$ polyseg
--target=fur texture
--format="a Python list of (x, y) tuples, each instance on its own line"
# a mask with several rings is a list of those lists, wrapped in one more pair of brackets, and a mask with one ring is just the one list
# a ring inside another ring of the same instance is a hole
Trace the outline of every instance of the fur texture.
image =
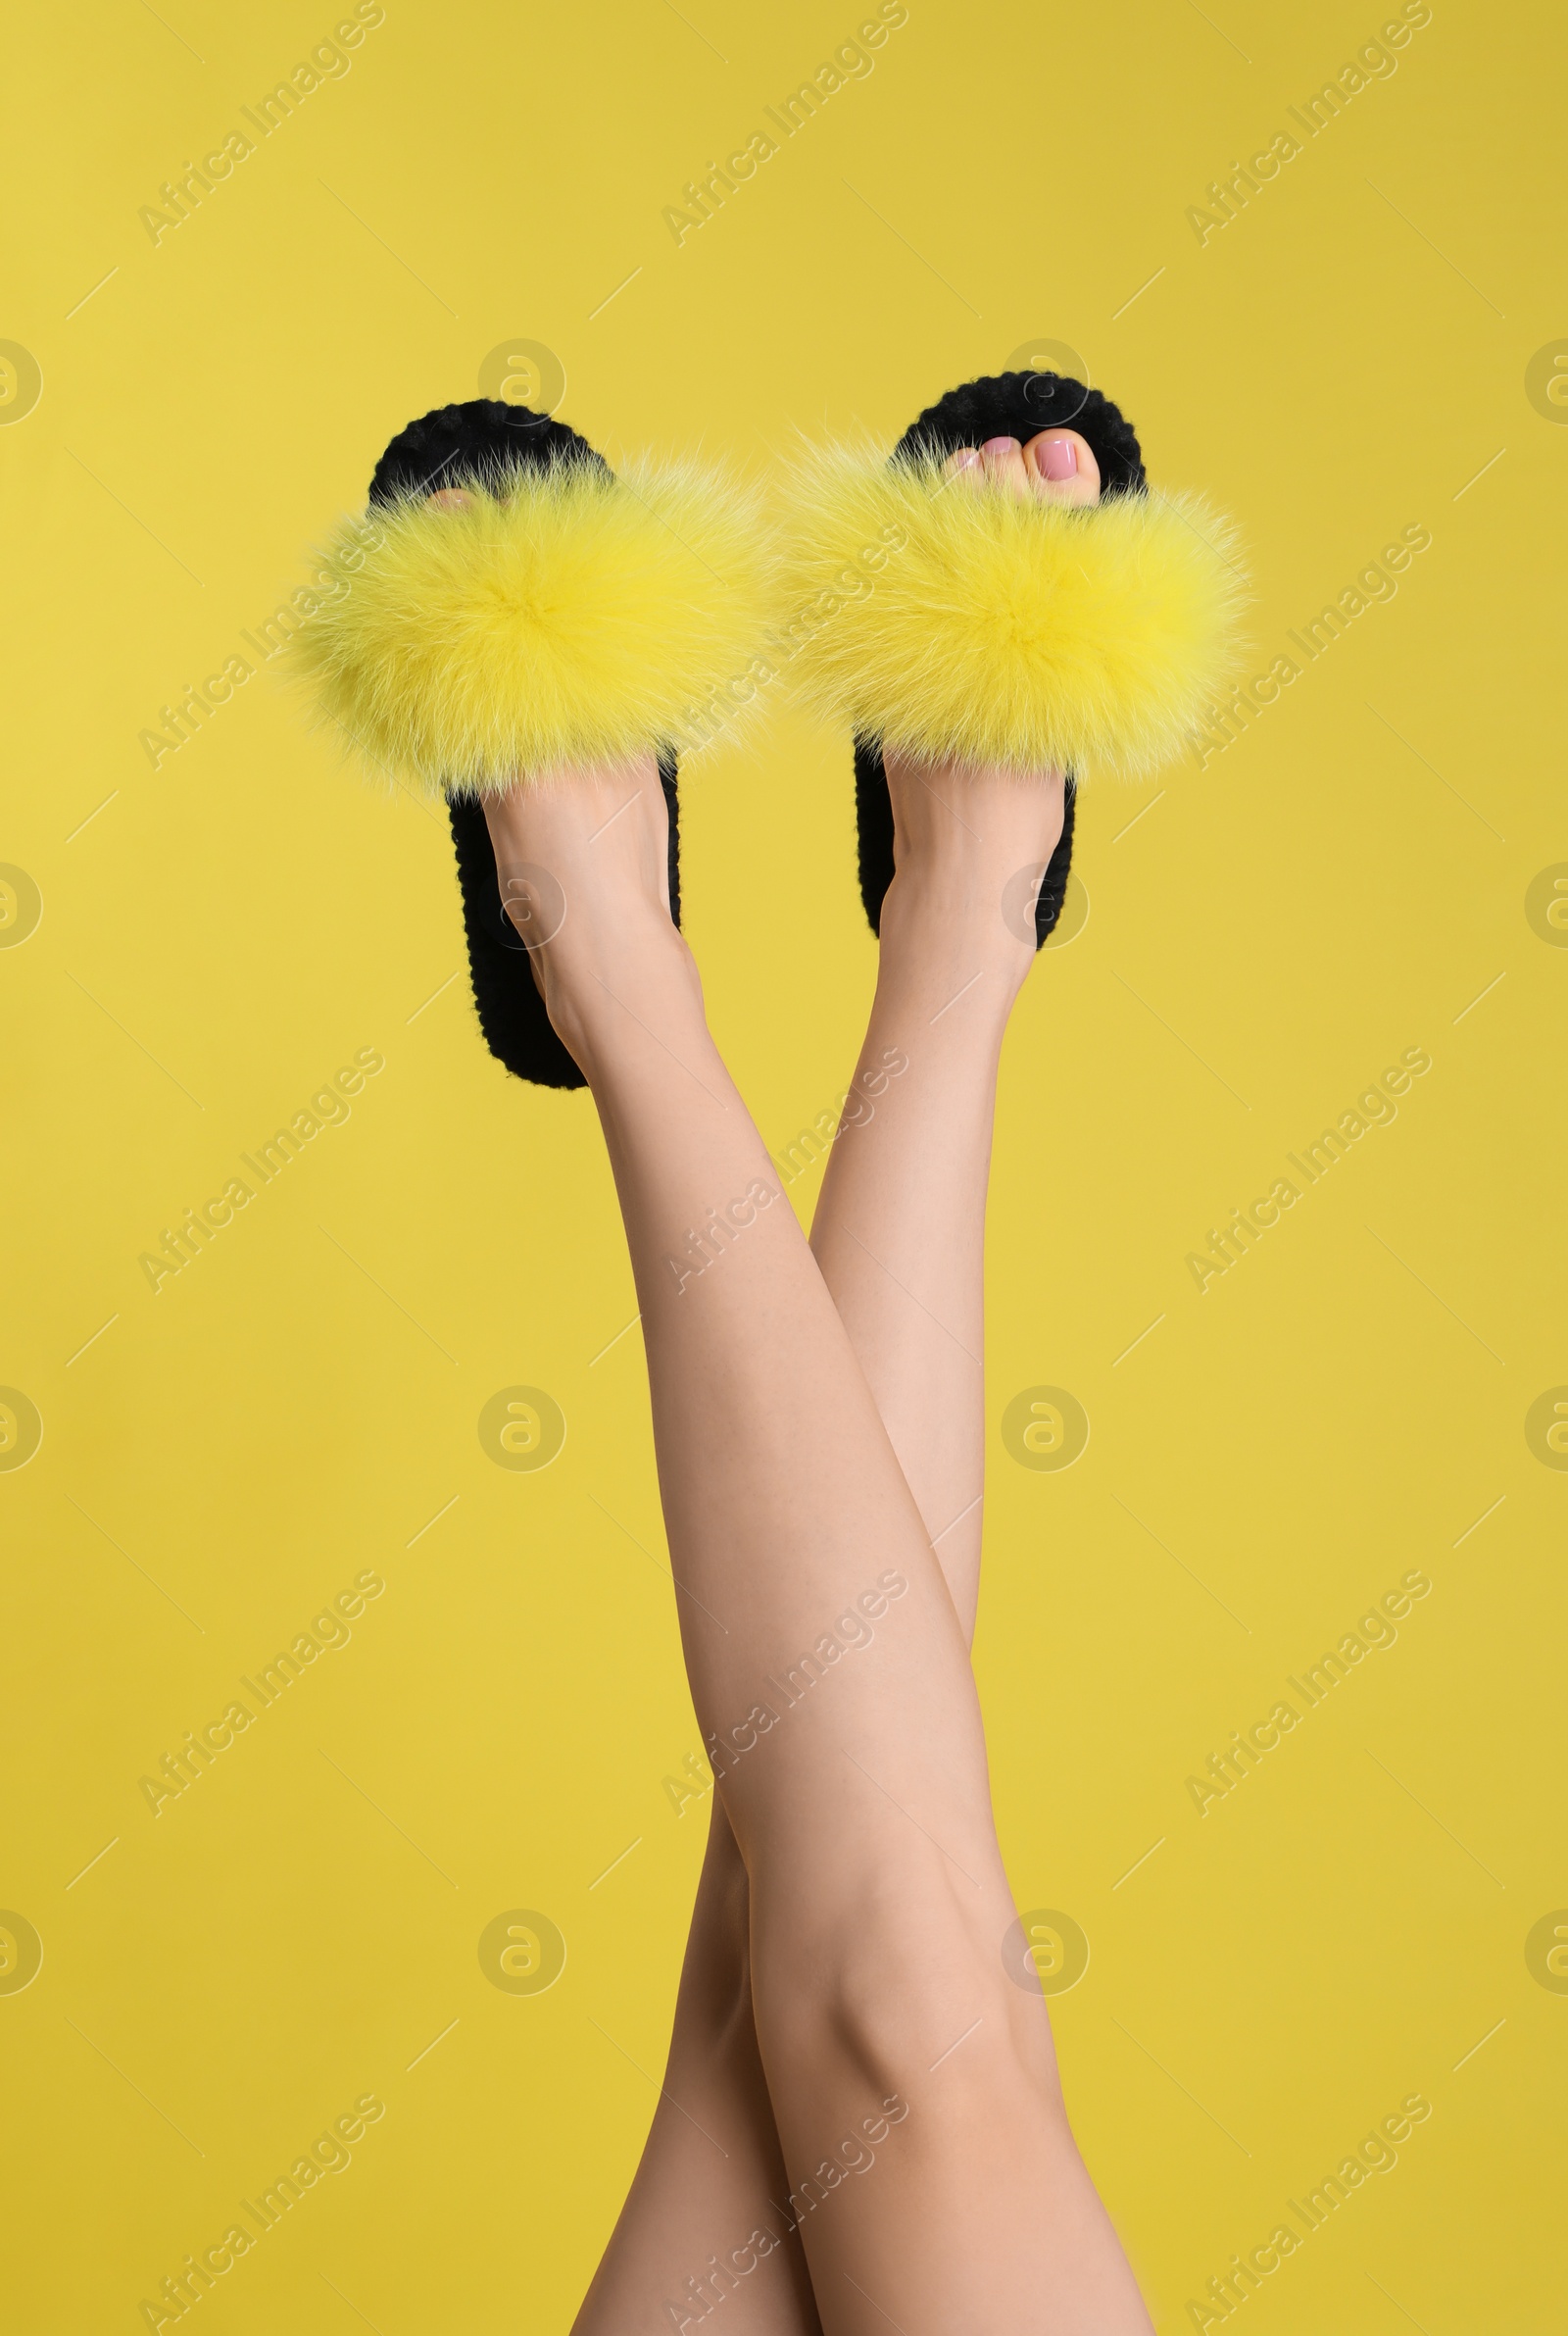
[(779, 618), (801, 646), (791, 668), (799, 693), (822, 715), (927, 759), (955, 756), (1017, 770), (1071, 769), (1080, 779), (1112, 770), (1135, 776), (1157, 767), (1182, 745), (1228, 671), (1241, 591), (1230, 527), (1195, 497), (1161, 499), (1124, 490), (1088, 509), (1069, 510), (943, 478), (937, 449), (921, 445), (892, 461), (872, 446), (829, 449), (811, 457), (797, 474), (773, 576)]
[[(655, 743), (695, 751), (713, 728), (712, 698), (722, 696), (721, 722), (733, 723), (757, 686), (747, 677), (760, 626), (756, 510), (745, 489), (690, 464), (632, 463), (620, 478), (577, 451), (538, 465), (519, 446), (515, 460), (452, 463), (428, 484), (462, 484), (474, 499), (466, 511), (431, 507), (424, 482), (401, 479), (375, 496), (378, 541), (345, 590), (297, 633), (292, 662), (320, 706), (372, 767), (408, 779), (426, 793), (481, 794), (576, 764), (616, 762)], [(359, 557), (345, 528), (347, 566)]]

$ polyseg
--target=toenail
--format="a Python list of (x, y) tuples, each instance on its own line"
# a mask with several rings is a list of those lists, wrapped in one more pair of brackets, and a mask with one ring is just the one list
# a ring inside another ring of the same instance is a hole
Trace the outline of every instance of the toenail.
[(1004, 460), (1017, 451), (1017, 441), (1010, 437), (997, 437), (986, 442), (981, 452), (985, 457), (995, 460)]
[(962, 472), (981, 464), (981, 453), (973, 447), (966, 447), (957, 451), (954, 459), (956, 471)]
[(1036, 450), (1036, 466), (1042, 476), (1054, 481), (1065, 479), (1077, 474), (1078, 461), (1075, 443), (1069, 437), (1049, 437)]

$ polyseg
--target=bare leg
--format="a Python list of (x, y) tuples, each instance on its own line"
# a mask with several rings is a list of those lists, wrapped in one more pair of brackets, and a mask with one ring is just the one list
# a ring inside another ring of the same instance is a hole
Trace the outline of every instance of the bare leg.
[[(980, 1567), (984, 1460), (983, 1353), (984, 1234), (998, 1067), (1008, 1013), (1034, 959), (1028, 870), (1042, 872), (1061, 833), (1064, 781), (910, 764), (889, 753), (885, 760), (895, 822), (895, 876), (882, 908), (877, 994), (844, 1121), (827, 1169), (810, 1240), (934, 1545), (966, 1634), (973, 1638)], [(1007, 438), (952, 459), (965, 485), (982, 482), (1052, 502), (1080, 506), (1098, 501), (1101, 481), (1091, 449), (1078, 433), (1055, 429), (1020, 446)]]
[[(942, 1566), (967, 1640), (973, 1632), (978, 1588), (983, 1453), (982, 1305), (983, 1231), (998, 1057), (1008, 1010), (1034, 954), (1002, 920), (1003, 888), (1018, 868), (1049, 859), (1062, 822), (1062, 786), (891, 765), (899, 871), (884, 908), (878, 990), (846, 1122), (827, 1170), (811, 1243)], [(787, 2193), (752, 2029), (746, 1953), (748, 1883), (721, 1801), (716, 1798), (662, 2100), (636, 2180), (579, 2326), (581, 2336), (638, 2326), (637, 2306), (662, 2278), (662, 2297), (700, 2312), (710, 2254), (750, 2238), (756, 2198)], [(815, 2324), (795, 2243), (787, 2281), (783, 2252), (743, 2283), (726, 2310), (726, 2327), (784, 2335)], [(700, 2127), (723, 2143), (722, 2161)]]
[(723, 2336), (814, 2336), (819, 2327), (801, 2239), (790, 2230), (789, 2184), (761, 2064), (752, 2007), (749, 1881), (721, 1799), (714, 1794), (707, 1849), (681, 1979), (662, 2090), (633, 2184), (576, 2322), (574, 2336), (634, 2336), (695, 2324), (724, 2298)]
[(810, 1240), (937, 1552), (967, 1637), (973, 1634), (978, 1590), (983, 1492), (983, 1237), (998, 1069), (1007, 1018), (1035, 952), (1004, 919), (1002, 900), (1010, 877), (1050, 859), (1063, 817), (1063, 781), (906, 765), (888, 759), (895, 817), (897, 872), (883, 907), (878, 986), (850, 1104), (827, 1171)]
[[(974, 2266), (984, 2265), (985, 2319), (999, 2325), (1146, 2329), (1131, 2281), (1064, 2131), (1042, 2003), (1009, 1983), (999, 1951), (1012, 1916), (990, 1821), (984, 1757), (961, 1628), (846, 1335), (706, 1031), (691, 961), (657, 907), (660, 803), (648, 771), (635, 799), (624, 779), (504, 799), (505, 857), (550, 868), (568, 900), (568, 921), (545, 955), (551, 1012), (593, 1082), (617, 1176), (645, 1313), (662, 1485), (695, 1696), (752, 1879), (753, 1995), (764, 2064), (825, 2326), (834, 2331), (875, 2326), (888, 2311), (910, 2333), (974, 2318)], [(712, 1223), (713, 1262), (694, 1272), (687, 1235)]]
[[(1060, 830), (1060, 784), (1027, 791), (966, 773), (914, 769), (890, 761), (898, 876), (884, 908), (878, 992), (841, 1138), (828, 1168), (811, 1238), (815, 1252), (939, 1558), (966, 1636), (973, 1636), (979, 1573), (983, 1461), (982, 1240), (998, 1049), (1006, 1008), (1033, 953), (1011, 948), (996, 914), (1002, 885), (1025, 863), (1047, 859)], [(579, 2323), (580, 2336), (633, 2325), (651, 2291), (703, 2308), (717, 2291), (687, 2288), (692, 2268), (725, 2246), (756, 2195), (781, 2196), (782, 2165), (750, 2023), (746, 1870), (716, 1795), (662, 2099), (635, 2180)], [(1096, 500), (1100, 484), (1090, 449), (1074, 432), (1024, 449), (999, 443), (966, 470), (1068, 503)], [(743, 2336), (808, 2336), (817, 2324), (795, 2240), (730, 2298), (729, 2324)], [(698, 2128), (723, 2139), (723, 2158)]]

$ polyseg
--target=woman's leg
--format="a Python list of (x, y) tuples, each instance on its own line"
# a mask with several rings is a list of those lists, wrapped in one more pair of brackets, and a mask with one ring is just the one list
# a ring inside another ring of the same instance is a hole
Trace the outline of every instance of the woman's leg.
[[(811, 1244), (930, 1535), (968, 1637), (973, 1635), (980, 1568), (984, 1466), (983, 1341), (984, 1233), (1000, 1049), (1009, 1010), (1033, 960), (1034, 894), (1062, 829), (1064, 782), (912, 764), (891, 755), (884, 758), (895, 822), (895, 875), (882, 907), (877, 990), (864, 1045), (812, 1226)], [(1004, 438), (950, 459), (955, 493), (979, 484), (1070, 507), (1098, 502), (1101, 480), (1092, 450), (1079, 433), (1056, 428), (1020, 445)]]
[[(983, 1467), (982, 1339), (983, 1232), (998, 1055), (1005, 1014), (1033, 953), (1006, 933), (998, 902), (1017, 867), (1050, 859), (1061, 821), (1061, 782), (978, 781), (973, 774), (911, 770), (890, 763), (899, 871), (884, 908), (877, 993), (847, 1115), (824, 1180), (810, 1242), (935, 1549), (967, 1639), (972, 1637), (978, 1589)], [(721, 1798), (715, 1796), (662, 2091), (636, 2178), (579, 2323), (580, 2336), (631, 2327), (651, 2291), (696, 2317), (716, 2299), (709, 2259), (751, 2238), (756, 2199), (788, 2195), (752, 2019), (747, 1944), (749, 1886)], [(735, 2291), (726, 2320), (737, 2336), (795, 2336), (817, 2325), (798, 2238)], [(972, 938), (989, 925), (983, 969)]]
[[(983, 1470), (982, 1336), (983, 1230), (999, 1041), (1005, 1009), (1034, 953), (1022, 946), (976, 981), (980, 959), (962, 957), (973, 927), (997, 924), (1002, 887), (1025, 865), (1043, 866), (1060, 833), (1060, 782), (1028, 790), (966, 773), (913, 769), (889, 759), (899, 875), (883, 909), (877, 995), (854, 1088), (815, 1215), (811, 1243), (936, 1550), (966, 1635), (972, 1637), (978, 1589)], [(583, 2336), (620, 2326), (660, 2280), (697, 2314), (716, 2297), (714, 2285), (687, 2288), (689, 2264), (708, 2265), (759, 2193), (781, 2197), (782, 2166), (752, 2027), (746, 1952), (747, 1881), (722, 1802), (716, 1795), (661, 2103), (633, 2185), (579, 2324)], [(797, 2336), (817, 2324), (795, 2240), (732, 2300), (731, 2324), (746, 2336)], [(1066, 483), (1048, 478), (1043, 444), (987, 449), (984, 472), (1059, 501), (1092, 502), (1100, 489), (1091, 450), (1071, 432), (1076, 464)], [(722, 2160), (703, 2131), (726, 2136)]]
[[(890, 762), (899, 871), (884, 907), (877, 992), (845, 1120), (826, 1172), (810, 1241), (936, 1552), (966, 1637), (972, 1637), (978, 1592), (983, 1468), (983, 1233), (999, 1047), (1007, 1009), (1033, 956), (1001, 923), (1000, 893), (1018, 867), (1048, 861), (1061, 827), (1061, 782), (979, 781), (974, 774), (912, 770)], [(750, 2238), (756, 2198), (788, 2195), (753, 2024), (749, 1982), (747, 1876), (720, 1797), (715, 1796), (662, 2096), (634, 2183), (579, 2322), (579, 2336), (632, 2329), (651, 2291), (697, 2316), (715, 2300), (709, 2258)], [(797, 2336), (817, 2326), (798, 2238), (735, 2291), (725, 2321), (736, 2336)], [(979, 955), (972, 936), (995, 923)]]
[(979, 1579), (984, 1469), (983, 1302), (984, 1233), (998, 1070), (1007, 1017), (1035, 951), (1004, 921), (1002, 894), (1016, 871), (1048, 861), (1063, 821), (1063, 781), (902, 765), (889, 758), (898, 870), (884, 903), (877, 989), (864, 1044), (814, 1218), (810, 1241), (935, 1549), (967, 1638), (973, 1635)]
[[(802, 2220), (818, 2307), (829, 2331), (871, 2328), (888, 2312), (911, 2335), (949, 2323), (1144, 2329), (1148, 2323), (1061, 2119), (1043, 2003), (1011, 1985), (1000, 1953), (1012, 1914), (991, 1825), (984, 1755), (963, 1635), (927, 1537), (831, 1300), (707, 1033), (693, 966), (658, 904), (662, 806), (649, 766), (635, 788), (625, 773), (514, 794), (496, 808), (504, 857), (548, 869), (567, 900), (566, 922), (543, 954), (552, 1017), (590, 1075), (617, 1177), (643, 1305), (663, 1497), (676, 1571), (693, 1593), (681, 1612), (693, 1690), (752, 1884), (753, 1999), (770, 2096), (794, 2188), (780, 2205)], [(751, 2270), (742, 2233), (740, 2270), (719, 2288), (733, 2304)], [(759, 2230), (783, 2228), (758, 2199)]]
[(576, 2322), (573, 2336), (635, 2336), (694, 2327), (722, 2300), (724, 2336), (816, 2336), (819, 2327), (801, 2240), (787, 2229), (788, 2181), (759, 2051), (751, 1998), (748, 1878), (720, 1797), (715, 1793), (662, 2091), (633, 2183)]

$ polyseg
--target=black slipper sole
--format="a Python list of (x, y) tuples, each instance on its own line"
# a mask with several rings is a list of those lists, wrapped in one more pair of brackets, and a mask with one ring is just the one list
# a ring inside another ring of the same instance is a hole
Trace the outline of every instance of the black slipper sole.
[[(1013, 373), (975, 380), (953, 391), (920, 415), (895, 448), (893, 461), (927, 455), (942, 460), (964, 447), (979, 447), (991, 438), (1011, 436), (1021, 444), (1050, 427), (1072, 428), (1088, 442), (1101, 472), (1102, 499), (1113, 493), (1147, 493), (1147, 478), (1136, 434), (1114, 404), (1073, 379), (1047, 373)], [(880, 740), (857, 734), (855, 758), (860, 893), (872, 931), (879, 932), (882, 903), (894, 872), (894, 821)], [(1076, 782), (1068, 772), (1063, 829), (1041, 884), (1035, 912), (1037, 949), (1045, 944), (1061, 916), (1070, 870), (1075, 820)]]
[[(461, 894), (473, 999), (482, 1034), (491, 1054), (519, 1079), (559, 1089), (582, 1088), (588, 1082), (551, 1025), (531, 970), (527, 945), (503, 910), (494, 854), (481, 803), (472, 796), (449, 796), (448, 805)], [(368, 494), (371, 505), (388, 505), (411, 493), (433, 493), (470, 481), (493, 480), (498, 468), (548, 467), (564, 459), (586, 460), (609, 472), (601, 457), (570, 427), (519, 406), (479, 399), (439, 409), (412, 423), (391, 442), (377, 465)], [(671, 749), (660, 755), (659, 770), (668, 815), (668, 873), (672, 919), (680, 926), (677, 758)]]

